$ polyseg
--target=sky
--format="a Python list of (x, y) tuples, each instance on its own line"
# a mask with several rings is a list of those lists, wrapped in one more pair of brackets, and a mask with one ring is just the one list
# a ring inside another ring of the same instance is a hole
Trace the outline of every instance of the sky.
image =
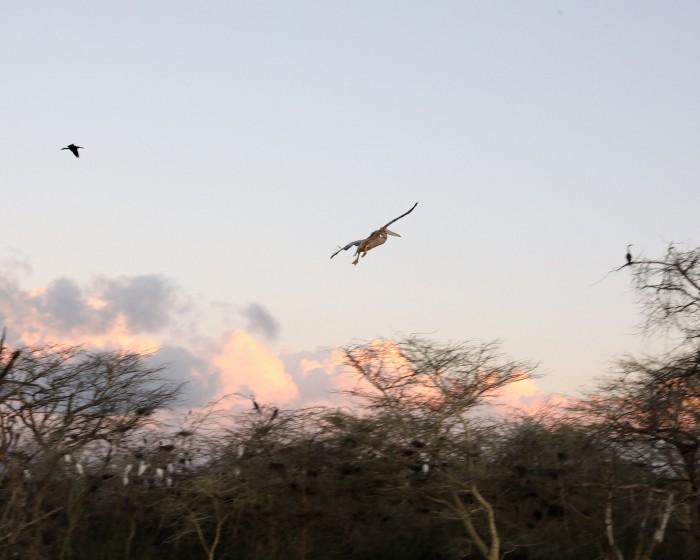
[[(14, 2), (0, 6), (1, 152), (0, 322), (14, 343), (64, 342), (151, 348), (176, 379), (189, 381), (191, 401), (240, 390), (285, 407), (334, 401), (329, 391), (341, 389), (337, 349), (355, 341), (420, 333), (438, 340), (500, 340), (507, 355), (540, 363), (536, 391), (575, 394), (612, 369), (619, 356), (647, 352), (654, 342), (639, 334), (640, 315), (626, 269), (595, 283), (623, 262), (627, 243), (636, 255), (659, 256), (670, 242), (697, 244), (700, 171), (700, 4), (695, 2), (605, 1), (441, 1), (152, 2)], [(392, 226), (398, 234), (352, 267), (352, 250), (328, 259), (338, 246), (361, 238), (417, 203), (415, 211)], [(61, 148), (72, 143), (85, 147), (79, 159)]]

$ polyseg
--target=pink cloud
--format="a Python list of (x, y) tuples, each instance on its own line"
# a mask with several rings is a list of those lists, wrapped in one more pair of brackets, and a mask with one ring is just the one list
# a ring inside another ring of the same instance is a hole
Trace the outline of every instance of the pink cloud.
[(299, 390), (291, 375), (285, 371), (282, 361), (263, 345), (255, 340), (251, 335), (238, 328), (226, 336), (221, 346), (220, 352), (213, 357), (212, 362), (219, 370), (220, 380), (219, 397), (228, 394), (240, 392), (250, 392), (260, 401), (282, 405), (286, 404), (296, 399), (299, 395)]
[[(339, 350), (303, 352), (291, 351), (275, 352), (265, 342), (270, 339), (270, 329), (262, 329), (262, 341), (251, 334), (260, 330), (235, 328), (222, 337), (215, 332), (222, 327), (208, 327), (204, 322), (194, 329), (189, 321), (202, 310), (183, 309), (181, 302), (192, 300), (167, 278), (154, 275), (112, 278), (98, 277), (84, 284), (65, 277), (53, 280), (44, 287), (23, 288), (18, 277), (0, 270), (0, 327), (7, 327), (7, 342), (13, 346), (54, 344), (68, 346), (80, 345), (90, 349), (121, 349), (152, 355), (148, 358), (152, 365), (164, 365), (163, 375), (177, 382), (186, 382), (185, 399), (189, 406), (196, 406), (230, 393), (254, 394), (261, 403), (292, 407), (347, 404), (349, 398), (341, 393), (357, 380), (348, 376), (342, 364), (342, 354)], [(276, 325), (274, 319), (262, 305), (255, 305), (257, 321)], [(226, 401), (232, 406), (243, 404), (239, 401)], [(228, 320), (242, 319), (239, 314)]]
[(527, 378), (507, 385), (500, 389), (493, 397), (489, 399), (488, 404), (494, 407), (500, 407), (501, 411), (504, 415), (511, 414), (515, 412), (522, 412), (528, 414), (534, 414), (548, 407), (556, 408), (566, 405), (569, 399), (561, 395), (546, 392), (538, 386), (535, 379)]

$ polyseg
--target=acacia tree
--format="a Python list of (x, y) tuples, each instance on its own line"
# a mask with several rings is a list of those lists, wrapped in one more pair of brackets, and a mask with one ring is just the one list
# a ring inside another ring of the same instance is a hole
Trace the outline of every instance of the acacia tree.
[[(648, 482), (646, 491), (650, 501), (656, 503), (657, 515), (657, 527), (651, 533), (644, 536), (645, 544), (638, 542), (639, 553), (634, 558), (649, 558), (654, 548), (662, 542), (671, 513), (684, 534), (692, 536), (696, 543), (695, 551), (700, 543), (700, 420), (700, 353), (688, 352), (679, 356), (638, 360), (630, 358), (621, 362), (619, 375), (601, 385), (597, 393), (584, 400), (576, 407), (583, 421), (614, 446), (630, 462), (650, 466), (654, 475)], [(647, 519), (645, 525), (650, 532), (653, 524)]]
[[(620, 361), (618, 370), (613, 377), (601, 383), (596, 391), (574, 407), (582, 422), (608, 443), (618, 456), (631, 463), (647, 466), (652, 472), (643, 483), (634, 487), (637, 492), (646, 496), (643, 516), (635, 518), (638, 530), (632, 553), (633, 558), (648, 558), (663, 541), (668, 528), (679, 528), (684, 534), (693, 537), (687, 545), (690, 554), (697, 553), (700, 542), (700, 497), (698, 493), (700, 470), (698, 451), (700, 444), (700, 274), (700, 247), (681, 250), (672, 243), (661, 258), (636, 257), (619, 269), (628, 268), (632, 271), (632, 283), (643, 313), (643, 327), (648, 334), (671, 335), (678, 343), (673, 351), (662, 357), (626, 358)], [(611, 479), (605, 510), (605, 524), (610, 556), (617, 559), (625, 555), (618, 542), (612, 496), (620, 491), (621, 481)]]
[(401, 448), (419, 447), (423, 460), (423, 471), (433, 475), (439, 483), (431, 487), (427, 498), (440, 506), (440, 514), (448, 513), (462, 524), (467, 536), (463, 553), (474, 546), (486, 560), (500, 560), (501, 540), (492, 500), (481, 491), (480, 482), (484, 475), (483, 464), (480, 460), (480, 444), (483, 432), (477, 419), (468, 415), (473, 409), (506, 385), (530, 378), (533, 367), (528, 362), (506, 360), (500, 353), (496, 343), (439, 343), (412, 335), (398, 342), (380, 341), (350, 346), (345, 349), (345, 360), (361, 378), (362, 383), (347, 392), (363, 399), (370, 411), (381, 411), (396, 428), (391, 443)]
[(632, 282), (642, 307), (645, 328), (651, 332), (659, 330), (674, 331), (679, 334), (682, 343), (696, 344), (700, 338), (700, 247), (680, 251), (675, 244), (671, 243), (663, 257), (656, 259), (641, 257), (632, 260), (628, 265), (632, 272)]
[(61, 541), (59, 547), (61, 557), (70, 554), (72, 537), (83, 513), (83, 500), (88, 488), (87, 477), (102, 481), (115, 476), (115, 454), (137, 436), (138, 431), (152, 422), (151, 413), (174, 402), (181, 388), (160, 378), (160, 368), (147, 367), (141, 355), (125, 352), (91, 352), (78, 348), (48, 347), (22, 348), (1, 366), (4, 374), (0, 383), (0, 492), (2, 496), (0, 551), (7, 552), (24, 546), (27, 558), (40, 554), (44, 547), (56, 547), (56, 537)]

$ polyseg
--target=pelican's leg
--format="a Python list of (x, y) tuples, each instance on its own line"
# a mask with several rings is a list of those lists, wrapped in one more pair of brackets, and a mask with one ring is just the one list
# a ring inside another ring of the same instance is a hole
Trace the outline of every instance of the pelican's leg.
[(367, 253), (367, 251), (358, 251), (356, 255), (356, 257), (352, 264), (356, 265), (358, 263), (360, 258), (365, 256)]

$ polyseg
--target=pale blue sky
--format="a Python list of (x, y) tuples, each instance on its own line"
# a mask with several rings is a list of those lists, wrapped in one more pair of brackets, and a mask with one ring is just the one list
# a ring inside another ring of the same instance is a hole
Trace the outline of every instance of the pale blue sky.
[[(353, 339), (416, 332), (433, 333), (437, 339), (500, 338), (511, 355), (541, 362), (543, 388), (571, 392), (605, 372), (618, 354), (644, 350), (643, 339), (633, 336), (639, 321), (625, 270), (592, 287), (608, 270), (623, 263), (626, 244), (652, 255), (663, 252), (667, 241), (697, 243), (700, 172), (700, 3), (631, 1), (379, 2), (13, 2), (0, 7), (2, 229), (0, 259), (19, 255), (29, 261), (33, 272), (21, 280), (25, 289), (44, 288), (56, 278), (67, 277), (85, 285), (95, 279), (155, 274), (167, 278), (189, 300), (199, 337), (245, 325), (240, 312), (222, 314), (212, 301), (234, 311), (255, 302), (271, 313), (281, 333), (269, 346), (299, 352), (346, 344)], [(328, 260), (336, 246), (362, 237), (419, 201), (415, 211), (392, 228), (399, 233), (353, 268), (351, 251)], [(71, 142), (86, 147), (79, 160), (60, 148)]]

